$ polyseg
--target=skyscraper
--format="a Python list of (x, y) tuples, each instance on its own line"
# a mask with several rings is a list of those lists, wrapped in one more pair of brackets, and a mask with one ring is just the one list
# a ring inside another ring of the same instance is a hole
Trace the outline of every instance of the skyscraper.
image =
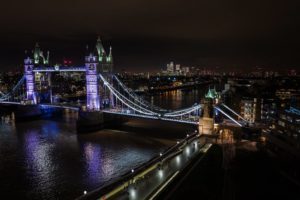
[(167, 72), (172, 74), (173, 72), (174, 74), (174, 62), (170, 62), (170, 64), (167, 64)]

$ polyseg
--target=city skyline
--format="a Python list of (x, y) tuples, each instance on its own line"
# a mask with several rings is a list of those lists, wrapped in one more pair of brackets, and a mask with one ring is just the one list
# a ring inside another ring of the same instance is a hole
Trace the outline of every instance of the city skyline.
[(16, 5), (12, 2), (3, 2), (3, 11), (0, 15), (0, 25), (6, 28), (1, 30), (0, 37), (0, 69), (5, 70), (22, 66), (24, 51), (34, 48), (35, 42), (39, 42), (42, 47), (51, 51), (51, 55), (54, 61), (58, 62), (64, 57), (69, 58), (79, 64), (84, 62), (83, 54), (87, 44), (93, 45), (97, 35), (101, 35), (104, 45), (112, 45), (115, 58), (115, 66), (117, 70), (125, 69), (129, 71), (149, 71), (149, 69), (158, 71), (171, 61), (190, 66), (203, 66), (209, 68), (218, 67), (225, 70), (242, 70), (246, 68), (258, 66), (276, 70), (284, 68), (299, 69), (300, 63), (298, 58), (300, 41), (298, 36), (299, 30), (299, 14), (296, 9), (297, 5), (290, 1), (284, 3), (271, 1), (223, 2), (200, 2), (160, 1), (142, 2), (134, 0), (122, 2), (116, 0), (112, 2), (80, 1), (74, 3), (64, 2), (59, 5), (52, 1), (45, 1), (37, 3), (31, 2), (20, 2)]
[(3, 198), (16, 199), (72, 199), (85, 200), (102, 199), (139, 200), (170, 199), (174, 200), (191, 199), (220, 200), (261, 200), (282, 198), (286, 200), (300, 199), (300, 14), (298, 2), (291, 0), (247, 0), (243, 1), (227, 0), (111, 0), (107, 1), (91, 0), (40, 0), (16, 1), (1, 1), (0, 24), (0, 189)]

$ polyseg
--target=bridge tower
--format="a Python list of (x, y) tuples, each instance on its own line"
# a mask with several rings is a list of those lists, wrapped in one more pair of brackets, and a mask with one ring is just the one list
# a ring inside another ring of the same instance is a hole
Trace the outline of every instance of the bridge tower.
[(31, 104), (36, 104), (37, 102), (37, 100), (35, 90), (35, 75), (33, 71), (34, 67), (34, 60), (28, 55), (27, 54), (27, 58), (24, 59), (25, 78), (26, 82), (26, 100)]
[(113, 62), (112, 53), (112, 49), (110, 46), (110, 50), (109, 55), (107, 55), (105, 50), (102, 44), (100, 37), (98, 37), (96, 45), (96, 50), (98, 55), (99, 69), (100, 73), (104, 76), (111, 75), (113, 72)]
[[(45, 57), (38, 43), (36, 43), (34, 50), (31, 51), (31, 53), (25, 52), (26, 56), (24, 60), (24, 65), (26, 85), (26, 100), (31, 104), (36, 104), (41, 100), (39, 92), (41, 92), (41, 77), (48, 75), (48, 87), (52, 86), (51, 85), (50, 78), (50, 74), (43, 74), (37, 73), (37, 74), (33, 71), (35, 67), (44, 66), (49, 64), (49, 51), (47, 52), (47, 56)], [(40, 84), (37, 83), (40, 82)]]
[(209, 135), (213, 134), (214, 126), (213, 109), (213, 100), (210, 98), (205, 98), (202, 100), (203, 108), (203, 115), (200, 117), (199, 122), (199, 127), (198, 127), (200, 135), (201, 134)]
[(86, 86), (87, 100), (86, 105), (87, 103), (87, 110), (90, 111), (96, 111), (100, 110), (100, 100), (98, 82), (98, 72), (97, 67), (98, 69), (98, 63), (97, 56), (96, 56), (92, 53), (91, 53), (85, 57), (86, 78)]
[(217, 93), (215, 86), (214, 88), (210, 88), (209, 86), (209, 89), (206, 95), (205, 94), (205, 98), (212, 99), (213, 103), (214, 104), (218, 104), (221, 98), (221, 95), (218, 91)]
[[(113, 62), (112, 51), (112, 47), (110, 47), (110, 50), (108, 56), (102, 44), (100, 37), (98, 37), (96, 44), (96, 53), (98, 56), (98, 65), (99, 71), (104, 78), (111, 84), (113, 84), (113, 77), (112, 79), (113, 73)], [(108, 91), (105, 87), (101, 87), (100, 91), (101, 97), (100, 105), (104, 107), (104, 108), (110, 106), (110, 107), (114, 107), (114, 99), (113, 94)]]
[[(109, 78), (111, 83), (113, 84), (112, 78), (113, 72), (113, 59), (112, 52), (112, 48), (110, 45), (110, 50), (108, 58), (107, 56), (107, 61), (110, 75)], [(112, 93), (110, 93), (110, 107), (113, 107), (111, 108), (115, 107), (115, 101), (114, 97)]]

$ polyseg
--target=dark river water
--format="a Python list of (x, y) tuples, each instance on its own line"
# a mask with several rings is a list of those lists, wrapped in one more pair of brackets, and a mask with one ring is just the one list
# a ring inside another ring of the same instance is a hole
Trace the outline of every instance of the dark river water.
[[(73, 199), (83, 194), (84, 190), (90, 191), (113, 180), (137, 166), (156, 156), (178, 140), (177, 136), (165, 138), (157, 136), (164, 135), (165, 131), (163, 127), (160, 129), (161, 124), (151, 124), (143, 122), (128, 122), (132, 129), (108, 130), (104, 130), (82, 135), (77, 135), (75, 128), (75, 113), (68, 113), (61, 119), (41, 120), (15, 124), (4, 119), (0, 123), (0, 185), (1, 197), (5, 196), (9, 199)], [(176, 109), (190, 106), (195, 103), (199, 103), (204, 90), (179, 91), (172, 91), (144, 97), (156, 105), (169, 109)], [(171, 127), (177, 131), (182, 131), (174, 125)], [(153, 135), (151, 133), (153, 126), (157, 126)], [(147, 128), (144, 130), (139, 128), (141, 127)]]

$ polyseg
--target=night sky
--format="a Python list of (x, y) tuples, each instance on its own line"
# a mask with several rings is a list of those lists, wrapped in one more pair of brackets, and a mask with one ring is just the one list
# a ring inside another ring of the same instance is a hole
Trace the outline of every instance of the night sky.
[(35, 42), (39, 42), (42, 48), (51, 51), (50, 62), (61, 62), (63, 57), (69, 58), (78, 64), (82, 64), (86, 44), (94, 45), (97, 35), (101, 35), (104, 45), (107, 49), (112, 45), (116, 70), (141, 71), (150, 71), (162, 69), (169, 61), (174, 61), (183, 65), (189, 65), (205, 67), (210, 69), (235, 70), (254, 69), (256, 65), (265, 68), (286, 69), (290, 68), (300, 69), (300, 8), (297, 1), (257, 0), (185, 0), (179, 1), (173, 0), (44, 0), (8, 1), (4, 0), (1, 4), (0, 21), (0, 67), (2, 71), (22, 66), (24, 49), (33, 49)]

